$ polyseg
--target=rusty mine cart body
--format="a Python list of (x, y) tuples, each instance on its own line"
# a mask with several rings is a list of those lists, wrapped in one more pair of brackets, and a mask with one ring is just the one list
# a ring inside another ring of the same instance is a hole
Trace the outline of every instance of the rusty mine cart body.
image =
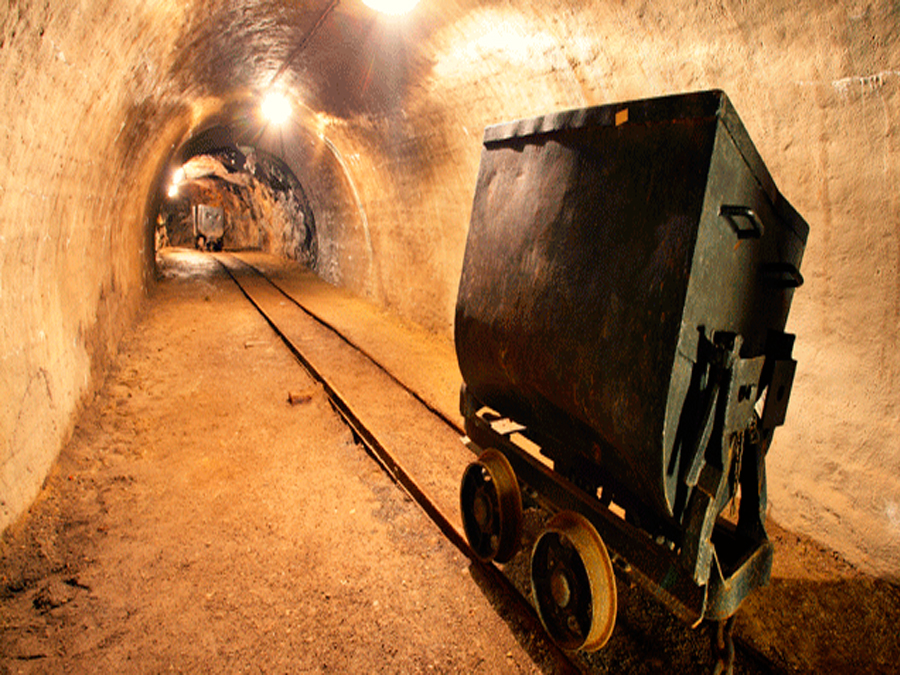
[(792, 357), (794, 336), (784, 332), (809, 227), (780, 194), (725, 93), (712, 91), (589, 108), (489, 127), (485, 135), (456, 308), (455, 343), (463, 380), (461, 407), (469, 439), (483, 454), (464, 471), (460, 503), (468, 542), (480, 559), (507, 562), (520, 546), (523, 492), (555, 513), (531, 551), (532, 598), (548, 634), (566, 649), (594, 650), (604, 646), (612, 631), (616, 612), (615, 572), (641, 584), (678, 616), (695, 626), (706, 619), (725, 632), (744, 597), (769, 580), (773, 549), (765, 530), (766, 496), (765, 459), (775, 428), (783, 423), (796, 365)]

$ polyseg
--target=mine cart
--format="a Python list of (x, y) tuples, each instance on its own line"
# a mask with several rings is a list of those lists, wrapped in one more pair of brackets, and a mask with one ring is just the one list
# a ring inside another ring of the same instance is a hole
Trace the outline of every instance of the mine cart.
[(224, 234), (224, 208), (200, 204), (192, 207), (192, 217), (195, 246), (202, 250), (222, 250)]
[(609, 639), (616, 615), (616, 572), (640, 583), (677, 615), (694, 625), (706, 620), (725, 634), (743, 598), (769, 580), (773, 550), (765, 531), (766, 495), (765, 459), (775, 428), (784, 422), (796, 364), (792, 357), (794, 336), (784, 332), (794, 290), (803, 283), (799, 269), (809, 227), (780, 194), (727, 96), (719, 90), (588, 108), (499, 125), (486, 129), (456, 309), (455, 344), (464, 383), (460, 400), (468, 437), (481, 454), (462, 475), (461, 506), (467, 539), (480, 559), (507, 562), (520, 547), (523, 493), (555, 513), (531, 549), (532, 598), (547, 632), (564, 648), (595, 650)]

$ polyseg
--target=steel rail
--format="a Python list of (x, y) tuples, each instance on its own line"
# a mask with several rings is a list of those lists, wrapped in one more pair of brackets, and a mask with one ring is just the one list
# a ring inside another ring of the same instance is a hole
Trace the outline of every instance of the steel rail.
[[(409, 494), (449, 540), (494, 587), (499, 589), (514, 602), (521, 616), (535, 634), (544, 634), (544, 629), (532, 605), (506, 576), (493, 564), (480, 561), (463, 535), (424, 490), (369, 429), (348, 403), (316, 367), (306, 358), (247, 291), (222, 258), (233, 260), (254, 273), (270, 285), (282, 296), (313, 320), (363, 356), (449, 428), (461, 435), (467, 435), (465, 428), (451, 419), (403, 381), (365, 349), (345, 335), (334, 325), (305, 306), (277, 283), (262, 269), (231, 253), (212, 254), (244, 296), (266, 321), (292, 354), (315, 380), (321, 384), (333, 407), (364, 446), (368, 454), (378, 463), (391, 479)], [(733, 639), (735, 649), (744, 654), (748, 660), (766, 666), (772, 672), (779, 670), (772, 661), (747, 641), (736, 635)], [(582, 664), (574, 662), (571, 656), (548, 638), (545, 643), (561, 667), (560, 673), (587, 673)]]
[(374, 365), (387, 375), (393, 382), (399, 386), (427, 409), (460, 435), (466, 435), (464, 426), (455, 421), (403, 381), (392, 371), (380, 362), (364, 348), (345, 335), (331, 323), (305, 306), (266, 274), (263, 270), (234, 254), (227, 254), (255, 271), (289, 301), (322, 326), (334, 333), (341, 340), (364, 356)]
[[(543, 635), (543, 629), (532, 605), (496, 566), (479, 560), (464, 536), (441, 509), (368, 427), (320, 370), (303, 354), (241, 283), (237, 276), (224, 260), (230, 258), (265, 280), (307, 314), (369, 360), (431, 412), (454, 430), (461, 430), (383, 366), (334, 327), (304, 307), (276, 284), (262, 271), (236, 256), (226, 253), (216, 253), (212, 255), (248, 301), (264, 319), (287, 348), (314, 380), (322, 386), (332, 406), (382, 469), (418, 504), (444, 535), (478, 570), (484, 578), (513, 602), (521, 618), (533, 635)], [(544, 644), (560, 666), (562, 675), (586, 673), (566, 652), (548, 638)]]

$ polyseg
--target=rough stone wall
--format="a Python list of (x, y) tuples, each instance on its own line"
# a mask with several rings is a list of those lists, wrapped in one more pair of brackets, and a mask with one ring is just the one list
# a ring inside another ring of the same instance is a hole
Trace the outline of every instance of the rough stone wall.
[(897, 189), (900, 167), (900, 4), (895, 0), (721, 0), (717, 2), (556, 0), (535, 4), (466, 0), (423, 0), (410, 17), (381, 21), (354, 0), (345, 0), (297, 54), (327, 2), (200, 0), (190, 3), (126, 0), (35, 2), (20, 0), (1, 9), (0, 83), (4, 153), (0, 155), (0, 398), (0, 528), (20, 511), (37, 489), (97, 368), (134, 312), (152, 260), (146, 207), (166, 180), (173, 151), (236, 96), (253, 96), (267, 86), (291, 53), (295, 57), (279, 82), (298, 103), (293, 131), (261, 147), (284, 157), (305, 188), (316, 216), (321, 275), (437, 330), (449, 333), (484, 125), (556, 110), (712, 87), (727, 90), (781, 191), (812, 225), (803, 271), (807, 283), (796, 295), (790, 328), (798, 333), (799, 372), (787, 421), (769, 456), (771, 511), (783, 524), (808, 532), (861, 564), (894, 576), (900, 568), (900, 449), (896, 395), (900, 365), (900, 193)]
[(223, 209), (224, 231), (219, 245), (226, 250), (255, 249), (298, 262), (316, 270), (317, 259), (314, 218), (302, 186), (283, 164), (255, 154), (247, 159), (243, 168), (228, 169), (220, 158), (207, 155), (194, 156), (187, 165), (198, 174), (179, 185), (177, 193), (162, 201), (157, 219), (157, 246), (195, 247), (194, 207), (200, 204)]

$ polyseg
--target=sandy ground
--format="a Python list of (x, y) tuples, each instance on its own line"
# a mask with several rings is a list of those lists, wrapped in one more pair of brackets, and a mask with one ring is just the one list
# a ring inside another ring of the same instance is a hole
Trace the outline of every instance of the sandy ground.
[[(119, 361), (93, 404), (87, 408), (32, 512), (7, 533), (0, 550), (3, 597), (0, 607), (0, 672), (431, 672), (534, 672), (538, 669), (469, 572), (469, 563), (363, 452), (318, 389), (230, 282), (216, 278), (196, 281), (173, 280), (160, 286), (140, 326), (122, 345)], [(287, 401), (288, 391), (311, 391), (310, 402), (291, 406)]]
[[(565, 672), (567, 668), (506, 596), (463, 557), (360, 447), (315, 384), (212, 260), (195, 259), (191, 277), (172, 273), (155, 290), (136, 329), (123, 341), (117, 361), (94, 401), (87, 406), (34, 507), (0, 539), (0, 672), (455, 672), (478, 673)], [(771, 586), (750, 598), (740, 612), (736, 632), (742, 646), (735, 672), (897, 673), (900, 594), (892, 584), (861, 574), (822, 547), (770, 524), (777, 555)], [(418, 335), (414, 327), (386, 324), (381, 313), (299, 274), (296, 291), (413, 385), (429, 392), (438, 407), (454, 406), (457, 386), (445, 346)], [(639, 591), (620, 585), (620, 615), (612, 641), (601, 654), (573, 662), (587, 672), (708, 672), (706, 636), (675, 621)], [(286, 401), (291, 391), (309, 394), (296, 406)], [(508, 570), (514, 575), (525, 554), (519, 554)]]

